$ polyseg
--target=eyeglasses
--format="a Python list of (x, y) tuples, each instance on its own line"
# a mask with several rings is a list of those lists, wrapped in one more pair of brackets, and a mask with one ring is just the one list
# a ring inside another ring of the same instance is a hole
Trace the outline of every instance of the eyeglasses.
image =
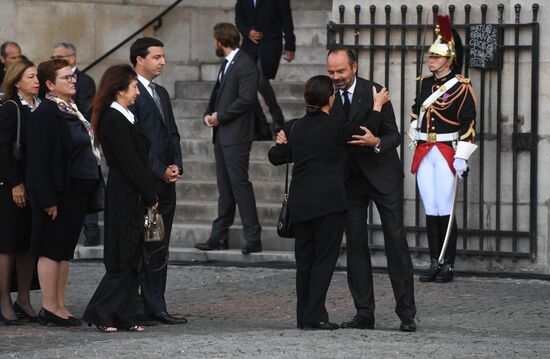
[(62, 79), (69, 82), (69, 81), (73, 80), (71, 81), (76, 81), (76, 75), (74, 74), (70, 74), (72, 75), (67, 75), (59, 77), (56, 78), (58, 79)]

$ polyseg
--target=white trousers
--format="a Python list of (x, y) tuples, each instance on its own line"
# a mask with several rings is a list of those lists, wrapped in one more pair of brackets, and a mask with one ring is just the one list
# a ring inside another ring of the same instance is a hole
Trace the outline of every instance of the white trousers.
[(422, 160), (417, 171), (416, 178), (426, 214), (432, 216), (443, 216), (450, 215), (451, 211), (453, 190), (455, 178), (449, 167), (448, 163), (437, 147), (433, 146)]

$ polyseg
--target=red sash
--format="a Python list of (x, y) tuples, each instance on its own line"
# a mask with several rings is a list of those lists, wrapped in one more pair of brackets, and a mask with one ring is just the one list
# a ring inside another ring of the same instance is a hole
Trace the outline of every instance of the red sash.
[(411, 171), (414, 175), (416, 173), (421, 162), (425, 155), (431, 150), (435, 144), (446, 160), (453, 175), (455, 174), (455, 170), (453, 166), (455, 150), (452, 147), (440, 142), (434, 142), (430, 143), (426, 142), (418, 145), (415, 150)]

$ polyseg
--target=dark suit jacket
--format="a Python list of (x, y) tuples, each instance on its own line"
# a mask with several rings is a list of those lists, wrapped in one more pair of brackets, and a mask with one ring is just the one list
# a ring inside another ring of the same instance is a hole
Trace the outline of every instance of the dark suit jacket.
[[(282, 40), (284, 31), (284, 49), (290, 51), (295, 51), (295, 39), (293, 22), (289, 0), (257, 0), (255, 9), (251, 0), (237, 0), (235, 8), (235, 21), (237, 26), (243, 37), (242, 49), (254, 59), (261, 58), (263, 74), (269, 78), (275, 78), (278, 68), (283, 48)], [(258, 46), (248, 39), (248, 34), (252, 28), (263, 33), (263, 37)]]
[(0, 92), (1, 90), (1, 86), (3, 82), (5, 75), (5, 69), (4, 65), (0, 63)]
[(71, 115), (64, 113), (58, 109), (57, 105), (49, 100), (44, 99), (30, 117), (27, 127), (27, 172), (26, 185), (32, 204), (42, 209), (57, 205), (57, 193), (64, 191), (68, 188), (72, 146), (70, 129), (67, 123), (67, 117), (74, 119)]
[(346, 135), (341, 123), (335, 118), (320, 111), (312, 114), (308, 114), (302, 118), (285, 123), (284, 130), (289, 141), (288, 145), (277, 145), (271, 148), (268, 155), (271, 163), (277, 165), (286, 163), (288, 147), (290, 147), (291, 158), (289, 162), (294, 162), (288, 200), (289, 211), (291, 222), (296, 223), (347, 210), (347, 204), (344, 180), (348, 154), (346, 147)]
[(223, 145), (229, 145), (250, 142), (254, 141), (254, 106), (256, 98), (257, 86), (257, 71), (256, 67), (250, 58), (242, 51), (238, 51), (229, 66), (218, 89), (214, 89), (210, 97), (208, 108), (206, 114), (218, 113), (219, 126), (214, 129), (214, 134), (213, 141), (219, 141)]
[(156, 178), (161, 182), (167, 166), (175, 164), (182, 168), (182, 157), (180, 143), (180, 136), (175, 121), (169, 95), (166, 89), (156, 83), (156, 90), (160, 98), (166, 120), (164, 121), (161, 114), (152, 97), (139, 80), (138, 85), (140, 93), (134, 105), (130, 107), (130, 111), (136, 116), (137, 122), (144, 130), (147, 135), (150, 142), (149, 158), (152, 170)]
[(92, 110), (91, 108), (94, 96), (96, 92), (95, 83), (93, 79), (88, 75), (77, 68), (75, 71), (76, 79), (76, 93), (73, 98), (79, 110), (84, 116), (87, 120), (91, 120), (91, 114)]
[[(379, 91), (383, 87), (378, 84), (357, 76), (357, 82), (352, 101), (349, 119), (345, 118), (341, 96), (337, 96), (331, 114), (346, 124), (348, 131), (358, 134), (365, 134), (358, 126), (366, 126), (377, 136), (381, 139), (381, 153), (375, 153), (373, 149), (354, 145), (348, 145), (351, 157), (350, 161), (355, 161), (368, 181), (379, 191), (383, 193), (389, 193), (400, 189), (404, 176), (396, 149), (401, 143), (399, 132), (395, 120), (395, 116), (391, 103), (384, 104), (381, 112), (373, 111), (372, 85)], [(354, 163), (350, 163), (350, 170)]]
[(2, 182), (10, 188), (12, 188), (24, 182), (26, 170), (26, 154), (27, 132), (27, 125), (32, 111), (26, 106), (21, 105), (18, 95), (13, 100), (16, 102), (20, 112), (21, 120), (20, 142), (23, 149), (21, 160), (17, 161), (12, 153), (12, 149), (13, 145), (16, 141), (17, 131), (17, 107), (11, 102), (7, 102), (0, 106), (0, 182)]

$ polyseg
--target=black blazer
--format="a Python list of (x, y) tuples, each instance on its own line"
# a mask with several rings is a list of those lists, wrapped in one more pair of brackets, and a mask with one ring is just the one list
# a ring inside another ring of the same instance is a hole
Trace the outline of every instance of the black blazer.
[(95, 95), (96, 91), (95, 84), (94, 80), (88, 75), (77, 68), (75, 71), (76, 79), (76, 93), (73, 98), (79, 110), (87, 120), (91, 120), (92, 105), (93, 99)]
[(30, 117), (27, 127), (27, 171), (26, 186), (32, 203), (40, 209), (51, 207), (57, 204), (57, 192), (65, 191), (69, 185), (69, 175), (72, 147), (70, 130), (67, 122), (68, 118), (74, 121), (74, 117), (59, 110), (56, 104), (50, 100), (44, 99)]
[(218, 89), (215, 88), (212, 92), (206, 114), (218, 113), (219, 126), (214, 128), (213, 141), (219, 140), (222, 145), (230, 145), (249, 142), (253, 142), (255, 133), (254, 128), (255, 121), (254, 114), (254, 106), (257, 94), (257, 81), (258, 77), (256, 67), (248, 55), (240, 50), (235, 56), (229, 66)]
[(31, 114), (31, 110), (27, 106), (23, 106), (20, 101), (17, 95), (14, 99), (20, 112), (21, 120), (20, 142), (23, 150), (21, 159), (18, 162), (12, 154), (12, 145), (16, 142), (17, 128), (17, 107), (11, 102), (6, 102), (0, 105), (0, 182), (3, 182), (8, 188), (12, 188), (24, 182), (26, 171), (26, 161), (27, 125)]
[(341, 96), (337, 96), (331, 113), (344, 123), (349, 132), (357, 134), (365, 134), (359, 126), (366, 126), (375, 135), (379, 137), (381, 141), (379, 154), (371, 148), (353, 145), (349, 145), (350, 159), (355, 160), (364, 175), (377, 190), (383, 193), (389, 193), (400, 189), (404, 176), (396, 149), (401, 143), (400, 135), (395, 120), (395, 115), (391, 103), (386, 103), (383, 107), (381, 112), (373, 111), (372, 85), (376, 87), (377, 91), (381, 90), (381, 85), (357, 76), (357, 82), (352, 101), (349, 119), (345, 118)]
[(134, 105), (130, 107), (130, 111), (136, 116), (137, 123), (143, 128), (150, 142), (149, 159), (153, 173), (159, 182), (162, 182), (163, 176), (167, 167), (172, 164), (175, 164), (182, 168), (182, 156), (180, 144), (180, 136), (175, 121), (169, 95), (166, 89), (156, 83), (156, 90), (160, 98), (165, 117), (164, 121), (155, 101), (139, 80), (138, 85), (140, 95), (136, 100)]
[[(263, 74), (269, 78), (275, 78), (281, 58), (283, 47), (283, 32), (284, 34), (284, 49), (290, 51), (295, 51), (295, 39), (293, 22), (289, 0), (256, 0), (256, 7), (253, 6), (252, 0), (237, 0), (235, 8), (235, 22), (243, 37), (242, 49), (254, 59), (261, 58)], [(263, 33), (263, 37), (259, 44), (254, 43), (248, 39), (248, 34), (252, 28)]]
[[(347, 136), (343, 128), (337, 119), (319, 111), (315, 113), (308, 114), (302, 118), (286, 122), (283, 129), (290, 143), (283, 145), (278, 144), (270, 149), (268, 156), (271, 163), (275, 165), (286, 164), (288, 147), (290, 147), (291, 158), (289, 162), (294, 162), (288, 200), (289, 211), (291, 222), (295, 223), (304, 221), (330, 214), (344, 211), (348, 208), (344, 181), (347, 159), (346, 140)], [(289, 132), (294, 123), (294, 128)]]

